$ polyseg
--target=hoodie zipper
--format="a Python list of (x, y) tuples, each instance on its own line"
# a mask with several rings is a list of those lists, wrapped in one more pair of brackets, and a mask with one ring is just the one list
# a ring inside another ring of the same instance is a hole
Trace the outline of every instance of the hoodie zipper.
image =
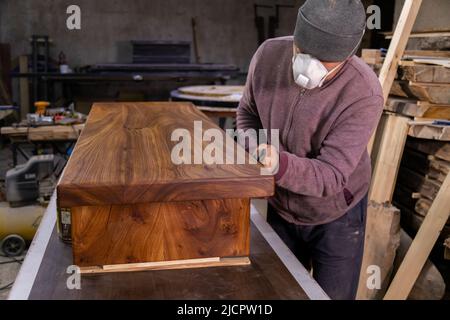
[(294, 111), (296, 108), (296, 107), (301, 100), (301, 99), (305, 94), (307, 90), (308, 89), (302, 88), (299, 93), (294, 102), (291, 106), (290, 111), (288, 117), (288, 125), (287, 129), (284, 130), (283, 137), (283, 142), (286, 147), (287, 147), (287, 142), (288, 134), (290, 131), (293, 123), (293, 119)]
[[(302, 88), (291, 106), (288, 118), (288, 126), (285, 130), (283, 134), (283, 142), (287, 150), (287, 142), (288, 134), (290, 131), (293, 123), (293, 119), (294, 111), (296, 107), (306, 93), (308, 89)], [(289, 201), (290, 203), (290, 198), (288, 195), (289, 192), (286, 190), (282, 190), (285, 194), (286, 204), (287, 210), (290, 211), (290, 206)]]

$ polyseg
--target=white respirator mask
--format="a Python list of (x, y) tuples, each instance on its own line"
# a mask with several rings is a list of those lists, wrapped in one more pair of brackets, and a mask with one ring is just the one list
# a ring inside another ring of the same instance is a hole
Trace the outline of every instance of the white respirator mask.
[(326, 78), (344, 63), (344, 61), (329, 71), (325, 67), (319, 60), (307, 54), (298, 53), (293, 56), (292, 61), (293, 65), (292, 65), (294, 81), (300, 86), (307, 89), (313, 89), (317, 87), (321, 87)]
[(300, 86), (307, 89), (313, 89), (317, 87), (321, 87), (327, 77), (344, 64), (347, 59), (355, 53), (359, 46), (362, 40), (365, 33), (365, 29), (364, 29), (359, 40), (357, 44), (350, 55), (341, 63), (329, 71), (325, 67), (319, 60), (315, 58), (308, 54), (298, 53), (294, 54), (292, 61), (292, 65), (294, 81)]

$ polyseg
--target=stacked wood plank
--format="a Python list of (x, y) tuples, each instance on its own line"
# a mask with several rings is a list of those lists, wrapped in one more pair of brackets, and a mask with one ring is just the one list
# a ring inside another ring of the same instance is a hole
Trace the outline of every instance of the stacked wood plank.
[[(409, 118), (408, 127), (408, 138), (399, 169), (397, 181), (394, 190), (394, 203), (402, 211), (402, 224), (414, 232), (419, 228), (431, 205), (450, 167), (450, 126), (440, 123), (436, 124), (435, 120), (450, 120), (450, 51), (440, 51), (415, 50), (405, 52), (399, 64), (397, 75), (385, 105), (385, 110)], [(383, 60), (379, 50), (363, 50), (362, 58), (377, 72)], [(450, 226), (443, 231), (442, 239), (450, 233)], [(385, 188), (390, 186), (383, 185), (377, 188)], [(391, 135), (391, 142), (395, 137)]]
[(383, 62), (384, 58), (382, 57), (382, 53), (380, 49), (363, 49), (361, 54), (361, 58), (368, 64), (372, 66), (377, 66), (373, 68), (379, 69), (381, 66)]
[[(450, 66), (444, 66), (446, 60), (448, 60), (450, 64), (450, 59), (443, 60), (431, 59), (421, 59), (419, 60), (407, 61), (400, 64), (398, 80), (395, 83), (391, 91), (392, 95), (416, 99), (420, 101), (427, 101), (434, 104), (443, 105), (450, 105)], [(437, 62), (437, 66), (433, 64)]]
[[(445, 178), (450, 170), (450, 142), (433, 141), (422, 139), (417, 139), (409, 137), (407, 141), (399, 171), (398, 177), (393, 199), (396, 206), (400, 207), (402, 214), (402, 224), (408, 229), (414, 232), (418, 230), (424, 218), (427, 214)], [(442, 231), (441, 238), (444, 239), (450, 236), (450, 220), (446, 225)]]
[(435, 123), (436, 120), (432, 119), (426, 119), (422, 120), (411, 121), (409, 124), (409, 128), (408, 135), (412, 137), (427, 139), (439, 140), (444, 141), (450, 141), (450, 124), (443, 124)]
[(448, 238), (444, 241), (444, 257), (446, 260), (450, 260), (450, 237)]
[(57, 125), (51, 126), (29, 127), (2, 127), (0, 131), (0, 135), (5, 135), (11, 137), (25, 137), (31, 141), (43, 141), (66, 140), (77, 140), (81, 132), (84, 127), (84, 124), (77, 124), (75, 125)]
[[(392, 86), (389, 99), (386, 102), (386, 110), (411, 117), (442, 119), (450, 120), (450, 51), (441, 51), (416, 50), (412, 51), (405, 51), (403, 58), (400, 62), (396, 78)], [(361, 56), (364, 61), (370, 65), (377, 74), (380, 70), (383, 60), (379, 49), (364, 49)]]

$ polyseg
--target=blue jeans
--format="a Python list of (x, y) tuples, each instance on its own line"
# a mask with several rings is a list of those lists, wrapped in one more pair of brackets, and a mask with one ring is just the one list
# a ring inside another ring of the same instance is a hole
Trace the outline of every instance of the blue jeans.
[(285, 220), (269, 205), (267, 217), (267, 221), (304, 266), (308, 269), (312, 269), (314, 278), (328, 295), (331, 299), (342, 300), (353, 300), (356, 296), (363, 255), (367, 205), (367, 195), (341, 217), (331, 222), (320, 225), (309, 226), (292, 224)]

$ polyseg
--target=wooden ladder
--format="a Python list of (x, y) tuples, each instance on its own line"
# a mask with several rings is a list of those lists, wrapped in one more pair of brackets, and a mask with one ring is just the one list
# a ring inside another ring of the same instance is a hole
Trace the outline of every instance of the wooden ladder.
[(383, 300), (394, 300), (407, 299), (408, 296), (423, 267), (430, 253), (450, 215), (450, 172), (446, 177), (433, 203), (417, 233), (391, 283)]

